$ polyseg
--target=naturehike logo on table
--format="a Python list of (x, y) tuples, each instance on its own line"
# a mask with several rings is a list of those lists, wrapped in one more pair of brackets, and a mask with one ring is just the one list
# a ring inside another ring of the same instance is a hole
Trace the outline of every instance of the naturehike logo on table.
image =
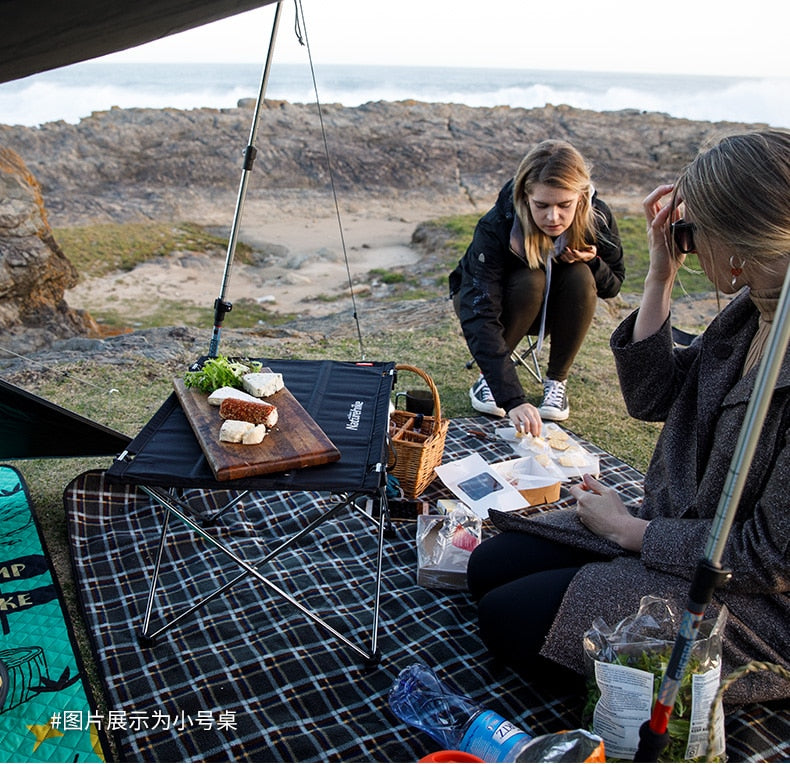
[(361, 418), (362, 409), (364, 404), (363, 401), (355, 401), (351, 407), (347, 416), (348, 422), (346, 426), (346, 430), (358, 430)]

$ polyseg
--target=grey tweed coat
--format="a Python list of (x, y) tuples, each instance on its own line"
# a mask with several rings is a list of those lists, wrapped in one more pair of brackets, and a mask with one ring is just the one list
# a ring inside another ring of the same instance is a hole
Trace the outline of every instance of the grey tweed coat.
[[(579, 672), (583, 671), (582, 634), (599, 615), (611, 626), (637, 609), (641, 595), (652, 594), (672, 599), (682, 613), (697, 562), (702, 558), (757, 373), (756, 368), (741, 378), (746, 353), (757, 327), (757, 310), (746, 292), (735, 298), (689, 348), (673, 349), (669, 320), (656, 335), (634, 344), (631, 340), (636, 313), (628, 317), (615, 331), (610, 339), (627, 411), (638, 419), (665, 422), (645, 478), (645, 497), (635, 513), (649, 521), (640, 555), (629, 554), (586, 530), (576, 519), (574, 510), (562, 510), (531, 518), (517, 518), (500, 512), (493, 518), (497, 527), (522, 530), (613, 555), (611, 561), (586, 564), (573, 579), (541, 652), (547, 657)], [(724, 603), (730, 612), (724, 634), (722, 675), (752, 660), (764, 660), (790, 669), (790, 567), (788, 560), (790, 525), (790, 356), (785, 357), (725, 549), (723, 563), (733, 571), (732, 581), (718, 589), (706, 617), (713, 617)], [(724, 697), (731, 704), (790, 697), (790, 683), (773, 673), (757, 672), (736, 681)]]

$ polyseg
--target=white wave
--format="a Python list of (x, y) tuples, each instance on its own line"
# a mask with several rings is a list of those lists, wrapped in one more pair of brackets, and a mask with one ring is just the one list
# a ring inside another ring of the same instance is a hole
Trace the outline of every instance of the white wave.
[[(627, 75), (593, 76), (585, 73), (495, 72), (480, 70), (434, 70), (421, 77), (419, 69), (385, 69), (373, 71), (358, 67), (343, 67), (317, 79), (321, 103), (339, 103), (352, 107), (368, 102), (413, 100), (464, 104), (474, 107), (506, 106), (528, 108), (563, 104), (596, 111), (631, 109), (669, 113), (674, 117), (713, 121), (762, 122), (790, 128), (790, 78), (743, 79), (694, 78)], [(76, 123), (93, 112), (113, 108), (232, 108), (243, 98), (255, 98), (259, 85), (256, 67), (231, 71), (205, 67), (193, 71), (80, 69), (50, 78), (43, 75), (0, 85), (0, 123), (33, 126), (59, 120)], [(315, 101), (313, 82), (301, 72), (271, 78), (266, 97), (307, 104)]]
[(677, 115), (692, 119), (714, 119), (741, 122), (764, 122), (779, 127), (790, 127), (790, 80), (783, 78), (741, 81), (709, 96), (704, 94), (686, 100), (681, 104)]
[[(766, 123), (779, 127), (790, 127), (790, 80), (785, 79), (744, 81), (719, 89), (686, 92), (639, 90), (629, 87), (613, 86), (604, 90), (590, 90), (582, 88), (558, 88), (552, 85), (538, 84), (474, 91), (449, 90), (445, 91), (421, 89), (418, 93), (407, 85), (348, 89), (339, 86), (319, 90), (319, 98), (325, 103), (340, 103), (352, 107), (373, 101), (399, 101), (412, 99), (431, 102), (456, 103), (476, 107), (510, 106), (516, 108), (542, 108), (548, 104), (569, 106), (596, 111), (617, 111), (627, 109), (666, 113), (676, 117), (694, 120)], [(269, 89), (270, 97), (297, 102), (315, 102), (314, 90), (307, 88), (282, 87)]]
[(0, 123), (12, 125), (36, 126), (59, 120), (74, 124), (94, 112), (109, 110), (114, 107), (125, 109), (132, 108), (174, 109), (183, 110), (198, 108), (234, 108), (239, 100), (250, 95), (248, 90), (240, 87), (223, 92), (218, 92), (212, 89), (168, 92), (148, 91), (143, 88), (132, 89), (110, 85), (96, 85), (75, 88), (43, 82), (37, 82), (15, 93), (6, 93), (0, 90)]

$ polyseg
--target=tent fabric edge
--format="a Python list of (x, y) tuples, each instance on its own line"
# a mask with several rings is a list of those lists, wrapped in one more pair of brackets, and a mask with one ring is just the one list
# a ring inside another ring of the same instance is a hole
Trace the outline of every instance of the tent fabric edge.
[(133, 3), (119, 3), (114, 0), (43, 0), (33, 3), (20, 0), (3, 0), (0, 4), (4, 32), (0, 37), (0, 83), (22, 78), (41, 72), (103, 56), (274, 3), (279, 0), (139, 0)]

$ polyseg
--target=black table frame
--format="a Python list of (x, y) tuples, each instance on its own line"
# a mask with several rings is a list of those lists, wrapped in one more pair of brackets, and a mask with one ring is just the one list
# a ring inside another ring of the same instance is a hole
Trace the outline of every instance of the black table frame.
[[(162, 508), (162, 527), (140, 634), (140, 644), (151, 646), (161, 635), (186, 621), (188, 617), (249, 576), (287, 602), (370, 664), (379, 662), (378, 632), (385, 532), (390, 526), (386, 489), (386, 468), (388, 448), (389, 401), (394, 379), (394, 363), (349, 363), (330, 361), (283, 361), (259, 359), (264, 365), (282, 373), (286, 386), (341, 451), (340, 462), (283, 473), (229, 481), (216, 481), (174, 393), (168, 398), (145, 427), (107, 471), (108, 479), (134, 485)], [(372, 622), (368, 641), (354, 642), (263, 574), (260, 569), (343, 511), (351, 511), (375, 529), (376, 540)], [(251, 491), (264, 493), (282, 491), (329, 491), (332, 505), (257, 561), (244, 559), (214, 534), (211, 529)], [(168, 547), (170, 523), (174, 517), (211, 547), (240, 568), (240, 573), (167, 618), (159, 614), (162, 625), (153, 626), (161, 570)], [(232, 491), (230, 499), (210, 515), (201, 514), (184, 497), (185, 489)], [(347, 416), (349, 425), (338, 427), (338, 415)]]

